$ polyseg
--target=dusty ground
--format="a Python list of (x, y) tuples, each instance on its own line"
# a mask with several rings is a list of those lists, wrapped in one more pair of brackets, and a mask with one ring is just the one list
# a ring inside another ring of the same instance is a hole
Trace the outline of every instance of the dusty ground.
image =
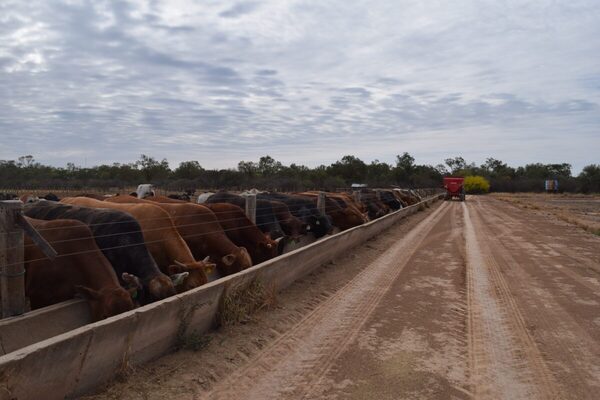
[(502, 193), (493, 194), (493, 196), (501, 200), (509, 202), (519, 207), (547, 214), (564, 221), (578, 226), (583, 229), (595, 234), (600, 235), (600, 195), (562, 194), (528, 193), (518, 193), (514, 194)]
[(130, 398), (135, 399), (269, 399), (372, 399), (475, 398), (500, 399), (597, 398), (600, 382), (600, 238), (566, 222), (489, 197), (470, 197), (467, 202), (441, 202), (414, 216), (334, 264), (326, 266), (280, 295), (278, 307), (259, 312), (250, 322), (213, 333), (205, 347), (197, 352), (183, 350), (138, 369), (122, 382), (111, 385), (94, 399)]

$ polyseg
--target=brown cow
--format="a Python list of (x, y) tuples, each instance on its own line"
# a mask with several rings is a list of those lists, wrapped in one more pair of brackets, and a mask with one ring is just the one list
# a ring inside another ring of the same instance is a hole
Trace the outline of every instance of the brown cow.
[[(337, 227), (342, 231), (361, 225), (367, 221), (363, 214), (354, 208), (348, 207), (344, 208), (336, 201), (332, 198), (326, 196), (325, 206), (326, 210), (326, 214), (332, 218), (332, 224)], [(299, 193), (299, 195), (312, 198), (316, 202), (318, 197), (318, 193), (310, 192), (306, 192), (302, 193)]]
[(389, 207), (378, 199), (376, 194), (374, 191), (367, 189), (362, 189), (360, 193), (360, 201), (368, 211), (369, 218), (372, 220), (382, 217), (390, 212), (390, 207)]
[[(351, 194), (345, 193), (331, 192), (327, 192), (326, 196), (335, 200), (339, 203), (342, 208), (350, 208), (354, 214), (361, 214), (363, 217), (363, 219), (366, 223), (368, 220), (368, 216), (366, 207), (362, 203), (355, 201)], [(307, 193), (314, 193), (318, 194), (320, 192), (311, 191)]]
[(213, 212), (205, 206), (186, 202), (180, 204), (156, 202), (161, 196), (150, 196), (143, 200), (128, 196), (119, 196), (107, 200), (108, 202), (131, 203), (144, 203), (162, 208), (170, 215), (179, 233), (188, 245), (194, 256), (198, 259), (208, 257), (215, 262), (220, 275), (225, 276), (249, 268), (253, 263), (247, 250), (243, 247), (238, 247), (227, 237)]
[[(25, 266), (26, 270), (25, 291), (30, 301), (33, 310), (73, 298), (77, 293), (81, 294), (89, 303), (93, 321), (103, 319), (133, 309), (132, 293), (121, 287), (112, 266), (105, 257), (96, 244), (91, 231), (84, 223), (74, 220), (59, 220), (45, 221), (25, 217), (53, 247), (59, 254), (54, 260), (49, 260), (44, 253), (25, 235)], [(140, 282), (132, 275), (124, 273), (122, 278), (127, 282)]]
[(163, 203), (184, 204), (189, 203), (189, 202), (183, 200), (170, 198), (165, 196), (155, 195), (153, 196), (147, 196), (143, 199), (145, 200), (154, 201), (154, 202)]
[(393, 192), (396, 196), (398, 198), (406, 204), (409, 205), (413, 205), (419, 202), (420, 200), (410, 193), (410, 191), (405, 189), (393, 189)]
[(273, 211), (282, 229), (287, 236), (294, 240), (299, 239), (303, 235), (307, 233), (306, 228), (307, 225), (298, 218), (292, 215), (288, 207), (285, 203), (277, 201), (270, 201)]
[(271, 240), (269, 236), (264, 233), (249, 219), (241, 208), (235, 205), (227, 203), (215, 203), (206, 205), (209, 209), (213, 211), (228, 238), (234, 243), (247, 249), (254, 264), (258, 264), (275, 257), (279, 254), (278, 244), (282, 241)]
[(146, 245), (161, 270), (169, 275), (185, 272), (190, 273), (177, 289), (180, 292), (200, 286), (208, 282), (206, 269), (211, 270), (214, 265), (201, 261), (196, 261), (189, 248), (176, 229), (170, 216), (160, 207), (154, 204), (119, 204), (111, 201), (122, 196), (118, 196), (102, 201), (84, 197), (66, 198), (60, 201), (64, 203), (94, 208), (109, 208), (127, 212), (133, 216), (140, 224)]
[(103, 195), (92, 193), (82, 193), (75, 196), (76, 197), (86, 197), (94, 199), (101, 201), (105, 200), (108, 197)]

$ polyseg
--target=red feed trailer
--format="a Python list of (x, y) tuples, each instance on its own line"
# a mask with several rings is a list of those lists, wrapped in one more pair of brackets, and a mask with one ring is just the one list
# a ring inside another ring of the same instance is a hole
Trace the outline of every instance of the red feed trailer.
[(465, 201), (464, 181), (464, 177), (443, 177), (444, 188), (446, 189), (446, 193), (445, 200), (450, 200), (454, 197), (458, 197), (460, 201)]

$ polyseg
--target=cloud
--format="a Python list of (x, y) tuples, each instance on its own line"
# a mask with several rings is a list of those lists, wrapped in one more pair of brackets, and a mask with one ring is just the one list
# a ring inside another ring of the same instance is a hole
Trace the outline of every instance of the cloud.
[(258, 4), (253, 2), (240, 2), (235, 4), (227, 10), (220, 13), (219, 16), (225, 18), (236, 18), (246, 14), (248, 14), (255, 10), (258, 6)]
[(0, 159), (14, 159), (23, 154), (34, 154), (39, 161), (61, 165), (71, 162), (90, 164), (132, 161), (143, 152), (173, 162), (195, 159), (207, 168), (235, 166), (240, 159), (255, 159), (267, 153), (283, 161), (313, 165), (332, 162), (349, 153), (365, 158), (392, 162), (394, 155), (408, 150), (421, 162), (436, 163), (449, 156), (460, 155), (479, 163), (488, 155), (516, 163), (569, 161), (577, 168), (598, 160), (596, 148), (600, 148), (600, 41), (600, 5), (595, 1), (579, 0), (560, 4), (549, 0), (528, 4), (516, 1), (485, 4), (471, 0), (447, 3), (402, 1), (308, 2), (298, 1), (224, 2), (94, 1), (37, 2), (4, 1), (0, 8)]

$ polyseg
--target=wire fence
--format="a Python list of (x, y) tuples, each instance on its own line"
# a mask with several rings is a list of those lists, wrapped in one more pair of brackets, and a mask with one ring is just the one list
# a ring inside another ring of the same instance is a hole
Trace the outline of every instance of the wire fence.
[[(166, 212), (163, 216), (152, 218), (134, 218), (139, 224), (140, 229), (93, 236), (94, 240), (115, 236), (150, 233), (154, 231), (164, 231), (172, 236), (150, 241), (142, 240), (141, 242), (102, 248), (100, 250), (105, 251), (165, 242), (176, 239), (179, 229), (196, 227), (200, 230), (202, 226), (226, 223), (246, 223), (244, 227), (225, 228), (215, 229), (207, 232), (203, 231), (195, 234), (180, 235), (184, 240), (188, 239), (217, 234), (226, 234), (231, 231), (235, 231), (242, 228), (254, 226), (258, 228), (272, 224), (273, 221), (262, 223), (252, 224), (246, 215), (240, 217), (221, 219), (217, 218), (209, 220), (186, 224), (174, 224), (172, 219), (191, 218), (206, 218), (207, 213), (203, 209), (202, 213), (195, 212), (181, 215), (171, 215)], [(96, 227), (102, 225), (111, 225), (131, 223), (130, 220), (85, 224), (89, 227)], [(60, 254), (56, 258), (79, 255), (94, 252), (98, 250), (87, 250)], [(325, 213), (330, 214), (344, 209), (340, 204), (325, 206)], [(56, 227), (35, 229), (39, 232), (81, 228), (73, 226), (74, 227)], [(49, 241), (50, 245), (82, 240), (81, 237)], [(167, 225), (154, 228), (140, 226), (150, 223), (161, 223), (162, 221)], [(380, 204), (381, 200), (365, 200), (361, 202), (366, 206), (376, 203)], [(109, 203), (112, 204), (141, 205), (156, 205), (148, 203)], [(231, 214), (232, 211), (211, 211), (214, 215)], [(49, 259), (47, 257), (25, 260), (29, 263)], [(125, 207), (118, 207), (112, 208), (110, 206), (105, 208), (112, 210), (125, 211)], [(257, 212), (264, 210), (272, 210), (271, 206), (267, 207), (257, 208)], [(18, 265), (20, 263), (3, 264), (2, 268)], [(36, 245), (30, 242), (22, 247), (26, 249)], [(15, 251), (18, 247), (8, 247), (6, 251)], [(435, 190), (421, 193), (432, 195)], [(162, 203), (170, 205), (179, 205), (174, 203)], [(13, 232), (0, 232), (6, 235)], [(65, 203), (65, 205), (78, 205)], [(181, 203), (185, 204), (196, 204), (194, 203)]]

